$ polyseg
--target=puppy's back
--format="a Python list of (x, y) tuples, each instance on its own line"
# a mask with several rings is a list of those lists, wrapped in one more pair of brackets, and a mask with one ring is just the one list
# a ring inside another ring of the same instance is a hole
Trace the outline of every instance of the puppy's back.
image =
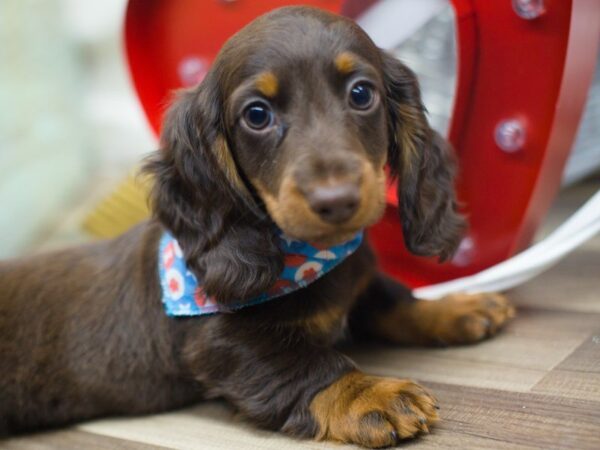
[[(114, 240), (95, 243), (71, 249), (23, 258), (18, 260), (0, 262), (0, 382), (0, 434), (42, 426), (57, 425), (78, 419), (122, 412), (145, 412), (163, 407), (165, 401), (183, 401), (179, 392), (162, 393), (156, 380), (168, 372), (176, 372), (171, 349), (169, 324), (160, 304), (158, 280), (156, 276), (156, 248), (161, 229), (153, 223), (144, 223)], [(165, 400), (167, 395), (172, 395), (174, 400)]]

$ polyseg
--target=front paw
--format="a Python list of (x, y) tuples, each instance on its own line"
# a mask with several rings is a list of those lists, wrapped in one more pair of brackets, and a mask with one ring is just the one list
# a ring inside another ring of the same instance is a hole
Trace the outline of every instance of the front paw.
[(480, 341), (497, 333), (515, 314), (515, 309), (504, 295), (492, 293), (484, 293), (482, 294), (455, 294), (447, 296), (440, 300), (437, 306), (439, 308), (436, 322), (430, 331), (430, 335), (434, 342), (446, 345), (455, 344), (467, 344)]
[(312, 401), (310, 410), (318, 425), (317, 439), (359, 444), (366, 447), (375, 448), (394, 446), (401, 440), (414, 437), (421, 433), (427, 433), (430, 426), (438, 420), (436, 400), (426, 389), (411, 381), (369, 376), (356, 371), (346, 375), (319, 393)]

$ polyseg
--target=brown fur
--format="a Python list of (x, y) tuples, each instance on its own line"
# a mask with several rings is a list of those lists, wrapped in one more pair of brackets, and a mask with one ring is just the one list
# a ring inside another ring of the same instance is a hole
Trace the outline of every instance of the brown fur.
[[(500, 297), (449, 298), (436, 305), (415, 300), (406, 289), (377, 273), (375, 260), (366, 242), (334, 270), (303, 289), (274, 301), (228, 313), (192, 318), (168, 318), (162, 309), (156, 264), (158, 240), (166, 228), (178, 239), (189, 267), (202, 282), (203, 289), (225, 307), (270, 288), (282, 268), (284, 258), (272, 230), (276, 224), (293, 237), (324, 243), (337, 243), (378, 219), (384, 204), (384, 162), (388, 161), (392, 175), (400, 175), (399, 190), (406, 243), (413, 252), (446, 258), (456, 249), (464, 225), (453, 196), (453, 166), (448, 145), (428, 126), (415, 77), (404, 65), (380, 51), (352, 21), (314, 9), (290, 6), (256, 20), (226, 43), (203, 83), (179, 94), (165, 118), (160, 149), (148, 162), (145, 170), (156, 179), (151, 199), (156, 219), (139, 225), (117, 239), (0, 264), (0, 422), (0, 433), (16, 433), (109, 415), (143, 414), (167, 410), (208, 398), (223, 397), (258, 426), (295, 435), (381, 447), (425, 431), (437, 418), (431, 394), (412, 382), (371, 377), (356, 371), (353, 363), (332, 345), (349, 333), (357, 337), (368, 335), (404, 342), (471, 342), (496, 331), (512, 313)], [(361, 202), (354, 216), (338, 226), (324, 223), (308, 207), (306, 197), (313, 187), (341, 182), (357, 184)], [(261, 98), (275, 113), (272, 127), (257, 132), (244, 127), (241, 111), (256, 95), (255, 77), (267, 70), (279, 81), (272, 98)], [(367, 79), (375, 91), (376, 100), (368, 111), (354, 111), (347, 100), (348, 86), (356, 75)], [(334, 58), (350, 51), (359, 61), (347, 77), (335, 68)]]

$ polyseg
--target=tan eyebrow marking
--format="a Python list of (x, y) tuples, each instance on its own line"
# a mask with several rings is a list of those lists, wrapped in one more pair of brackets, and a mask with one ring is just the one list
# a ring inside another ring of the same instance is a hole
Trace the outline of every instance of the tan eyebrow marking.
[(279, 83), (277, 77), (271, 71), (267, 71), (260, 74), (257, 78), (255, 83), (256, 87), (261, 93), (267, 97), (271, 98), (277, 95), (279, 87)]
[(353, 71), (356, 65), (356, 57), (352, 53), (348, 52), (343, 52), (336, 56), (334, 62), (335, 66), (338, 71), (342, 74), (347, 74)]

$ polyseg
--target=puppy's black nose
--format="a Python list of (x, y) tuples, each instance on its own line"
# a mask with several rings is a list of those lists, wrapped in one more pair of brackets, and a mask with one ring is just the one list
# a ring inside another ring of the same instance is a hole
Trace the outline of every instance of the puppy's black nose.
[(314, 189), (307, 195), (308, 202), (312, 210), (319, 215), (322, 220), (334, 224), (340, 224), (350, 219), (354, 214), (358, 208), (360, 200), (360, 195), (358, 187), (354, 184), (348, 183), (332, 186), (321, 186)]

